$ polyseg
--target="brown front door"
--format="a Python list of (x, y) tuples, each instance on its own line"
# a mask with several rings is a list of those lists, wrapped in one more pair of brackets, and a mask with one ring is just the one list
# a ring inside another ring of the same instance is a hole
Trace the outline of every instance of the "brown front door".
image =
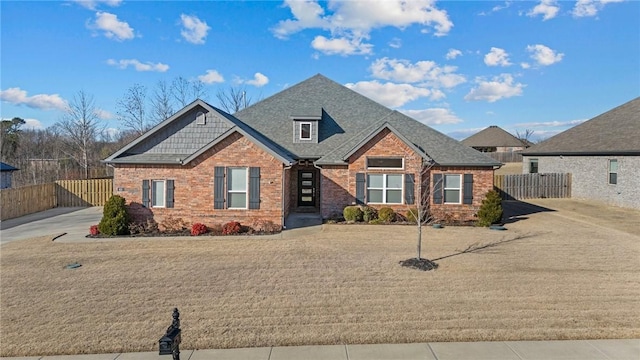
[(308, 206), (315, 207), (316, 203), (316, 172), (314, 168), (310, 170), (298, 170), (298, 206)]

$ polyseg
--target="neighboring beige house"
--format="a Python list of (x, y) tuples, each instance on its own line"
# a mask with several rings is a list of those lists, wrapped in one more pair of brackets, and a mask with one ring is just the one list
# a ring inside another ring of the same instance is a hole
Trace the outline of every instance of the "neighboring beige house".
[(498, 152), (500, 153), (522, 151), (527, 147), (527, 143), (524, 142), (496, 125), (492, 125), (469, 137), (461, 141), (465, 145), (473, 148), (481, 152), (485, 152), (489, 153)]
[(12, 176), (13, 172), (18, 170), (20, 170), (16, 168), (3, 162), (0, 162), (0, 189), (11, 188), (12, 186)]
[[(365, 204), (376, 207), (388, 206), (402, 213), (415, 204), (418, 192), (430, 193), (433, 213), (465, 220), (473, 220), (487, 192), (493, 189), (493, 171), (500, 166), (499, 162), (460, 143), (403, 114), (375, 102), (321, 75), (316, 75), (232, 115), (198, 99), (105, 160), (114, 167), (114, 193), (125, 197), (134, 216), (151, 216), (158, 222), (169, 216), (191, 222), (201, 222), (208, 226), (234, 220), (250, 226), (255, 222), (268, 221), (285, 226), (287, 215), (297, 212), (313, 212), (325, 218), (342, 213), (344, 207), (353, 204)], [(421, 167), (424, 162), (434, 163), (430, 173), (421, 181)]]
[(618, 206), (640, 209), (640, 97), (639, 97), (554, 136), (523, 151), (523, 173), (572, 173), (572, 197), (596, 200)]

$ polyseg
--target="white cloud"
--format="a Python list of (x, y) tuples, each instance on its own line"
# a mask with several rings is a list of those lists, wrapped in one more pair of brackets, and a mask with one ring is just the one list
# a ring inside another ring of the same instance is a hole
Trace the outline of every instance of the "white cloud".
[(117, 16), (113, 14), (105, 12), (97, 12), (95, 15), (95, 22), (86, 24), (88, 28), (93, 29), (101, 30), (107, 38), (114, 39), (120, 41), (132, 39), (135, 37), (134, 29), (130, 27), (128, 23), (118, 20)]
[(538, 15), (542, 15), (544, 21), (554, 18), (558, 14), (559, 8), (557, 4), (556, 0), (541, 0), (540, 3), (530, 10), (526, 15), (530, 17), (534, 17)]
[(440, 99), (442, 92), (432, 93), (431, 90), (406, 84), (382, 83), (375, 81), (363, 81), (355, 83), (347, 83), (345, 86), (388, 107), (395, 108), (422, 97), (428, 97), (434, 95)]
[(266, 76), (261, 73), (257, 72), (254, 76), (254, 79), (246, 81), (247, 84), (252, 85), (257, 87), (261, 87), (267, 84), (268, 84), (269, 80), (267, 76)]
[(402, 45), (402, 40), (399, 38), (393, 38), (389, 43), (388, 45), (393, 48), (400, 48)]
[(444, 108), (428, 108), (430, 109), (416, 110), (399, 110), (404, 114), (413, 118), (425, 124), (430, 125), (457, 124), (462, 122), (462, 119), (458, 118), (450, 109)]
[(198, 76), (198, 80), (206, 84), (220, 83), (224, 82), (224, 79), (222, 75), (217, 72), (219, 71), (213, 70), (207, 70), (205, 74), (203, 75)]
[(486, 129), (482, 127), (481, 128), (477, 128), (461, 129), (451, 132), (447, 133), (447, 135), (453, 138), (458, 140), (462, 140), (466, 138), (479, 132), (480, 131)]
[(112, 113), (106, 110), (100, 108), (96, 108), (96, 110), (95, 111), (98, 118), (104, 120), (113, 119), (116, 117)]
[(445, 57), (449, 60), (454, 59), (457, 57), (462, 55), (462, 53), (460, 50), (454, 49), (449, 49)]
[(573, 16), (578, 17), (591, 17), (596, 16), (599, 11), (603, 9), (606, 4), (611, 3), (621, 2), (624, 0), (578, 0), (575, 5), (572, 11)]
[(351, 55), (358, 55), (371, 54), (372, 52), (373, 45), (365, 43), (362, 43), (362, 38), (350, 38), (346, 37), (329, 39), (320, 35), (315, 37), (311, 44), (311, 47), (327, 55), (340, 55), (344, 56)]
[(434, 61), (419, 61), (415, 63), (411, 63), (407, 60), (401, 59), (390, 59), (387, 57), (374, 61), (370, 67), (370, 71), (374, 77), (381, 79), (399, 82), (417, 83), (438, 88), (452, 88), (466, 81), (465, 77), (455, 73), (458, 67), (452, 66), (438, 66)]
[(531, 53), (531, 58), (535, 60), (538, 65), (548, 66), (561, 61), (564, 56), (564, 53), (558, 53), (550, 48), (540, 44), (526, 46), (527, 51)]
[(528, 69), (532, 66), (529, 63), (525, 62), (521, 62), (520, 64), (521, 68), (526, 69)]
[(122, 0), (72, 0), (83, 7), (88, 8), (86, 9), (94, 10), (101, 4), (107, 5), (108, 6), (115, 7), (119, 6), (122, 2)]
[(512, 2), (510, 1), (505, 1), (504, 5), (497, 5), (492, 8), (491, 11), (487, 12), (482, 11), (484, 12), (479, 13), (479, 15), (484, 16), (489, 15), (492, 13), (500, 11), (509, 7), (511, 7), (510, 6)]
[(502, 74), (495, 77), (490, 80), (486, 80), (482, 78), (477, 78), (476, 81), (477, 86), (470, 91), (464, 98), (466, 101), (481, 101), (494, 102), (498, 100), (515, 96), (520, 96), (525, 85), (518, 83), (514, 83), (513, 77), (509, 74)]
[(8, 102), (15, 105), (25, 105), (31, 108), (43, 110), (52, 110), (52, 109), (64, 111), (68, 109), (68, 102), (62, 98), (57, 94), (40, 94), (31, 96), (27, 96), (27, 92), (19, 88), (8, 88), (8, 89), (0, 91), (0, 100)]
[(434, 0), (414, 0), (410, 1), (400, 0), (342, 1), (328, 1), (326, 10), (316, 0), (285, 0), (284, 6), (290, 8), (293, 18), (281, 21), (271, 30), (277, 38), (284, 39), (297, 32), (312, 28), (325, 30), (330, 33), (331, 37), (319, 36), (314, 39), (315, 49), (322, 51), (327, 50), (327, 54), (351, 55), (356, 54), (369, 54), (372, 48), (372, 44), (363, 44), (361, 39), (369, 39), (369, 34), (372, 29), (387, 27), (405, 28), (415, 24), (421, 25), (434, 32), (434, 36), (442, 36), (447, 34), (453, 26), (446, 11), (436, 8)]
[(503, 66), (503, 67), (511, 65), (509, 61), (509, 56), (504, 49), (493, 47), (491, 47), (490, 52), (485, 55), (484, 59), (484, 63), (488, 66)]
[(588, 120), (586, 119), (577, 119), (579, 120), (559, 121), (535, 122), (521, 123), (515, 124), (515, 127), (533, 128), (538, 127), (571, 127), (582, 123)]
[(198, 17), (181, 14), (181, 23), (184, 28), (181, 30), (181, 34), (186, 41), (193, 44), (204, 44), (209, 30), (211, 29), (207, 24), (207, 23), (199, 19)]
[(161, 63), (155, 63), (149, 62), (143, 63), (136, 59), (122, 59), (120, 60), (108, 59), (106, 64), (117, 67), (121, 69), (125, 69), (130, 66), (134, 67), (136, 71), (143, 72), (149, 71), (156, 72), (165, 72), (169, 69), (168, 65)]
[(24, 119), (25, 121), (24, 128), (27, 129), (36, 130), (40, 130), (44, 129), (44, 127), (40, 120), (30, 118), (28, 119)]

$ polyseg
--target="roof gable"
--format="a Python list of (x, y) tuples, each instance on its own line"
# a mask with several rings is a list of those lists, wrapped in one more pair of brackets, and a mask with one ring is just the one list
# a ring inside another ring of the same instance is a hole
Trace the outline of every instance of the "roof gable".
[[(152, 163), (175, 164), (186, 164), (207, 150), (232, 133), (237, 132), (247, 137), (267, 152), (286, 164), (290, 164), (294, 161), (275, 144), (266, 139), (232, 116), (198, 99), (187, 106), (166, 120), (162, 122), (103, 161), (109, 163)], [(196, 117), (201, 111), (205, 116), (205, 124), (197, 124)]]
[(469, 137), (461, 141), (464, 145), (472, 147), (524, 147), (525, 143), (510, 133), (499, 127), (494, 125), (492, 125)]
[(526, 155), (571, 155), (622, 154), (640, 154), (640, 96), (630, 101), (552, 137), (522, 152)]

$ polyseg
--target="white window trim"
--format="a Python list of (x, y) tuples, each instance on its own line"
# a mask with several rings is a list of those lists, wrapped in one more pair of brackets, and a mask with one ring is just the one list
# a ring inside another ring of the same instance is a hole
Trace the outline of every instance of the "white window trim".
[[(368, 170), (396, 170), (400, 171), (405, 169), (405, 161), (404, 157), (367, 157), (365, 161), (367, 162), (365, 164)], [(402, 160), (402, 164), (401, 168), (393, 168), (373, 167), (369, 167), (369, 162), (368, 164), (369, 159), (400, 159)]]
[[(227, 176), (230, 176), (231, 169), (244, 169), (246, 174), (245, 179), (245, 190), (242, 191), (238, 190), (231, 190), (227, 188), (227, 203), (229, 204), (228, 209), (233, 210), (244, 210), (248, 209), (249, 195), (249, 167), (230, 167)], [(245, 207), (231, 207), (231, 203), (229, 194), (234, 193), (245, 193)]]
[[(368, 173), (366, 180), (367, 180), (366, 184), (367, 204), (401, 205), (405, 203), (404, 198), (404, 174), (382, 173), (384, 174), (378, 173)], [(387, 175), (400, 175), (402, 179), (400, 188), (386, 188), (387, 180)], [(391, 203), (387, 202), (387, 190), (401, 190), (401, 202), (397, 203)], [(368, 176), (370, 175), (382, 175), (383, 177), (382, 188), (376, 187), (369, 187)], [(368, 196), (369, 190), (382, 190), (382, 202), (368, 202)]]
[[(464, 178), (463, 174), (457, 174), (454, 173), (450, 174), (443, 174), (443, 199), (442, 203), (445, 204), (462, 204), (463, 193), (463, 187), (462, 183)], [(446, 176), (459, 176), (460, 182), (459, 180), (458, 188), (447, 188), (446, 185)], [(458, 190), (458, 202), (447, 202), (446, 199), (446, 191), (448, 190)]]
[[(151, 192), (150, 190), (151, 195), (150, 202), (152, 208), (166, 208), (167, 196), (167, 183), (166, 179), (153, 179), (155, 180), (151, 180), (150, 188)], [(164, 193), (163, 200), (164, 200), (162, 205), (154, 205), (155, 196), (154, 189), (154, 183), (157, 182), (162, 182), (163, 184)]]
[[(312, 140), (313, 138), (312, 131), (313, 133), (312, 127), (313, 129), (313, 123), (311, 122), (300, 122), (300, 129), (299, 136), (299, 140)], [(308, 124), (309, 126), (309, 137), (307, 138), (302, 137), (302, 126)]]
[[(611, 165), (612, 161), (615, 161), (617, 168), (619, 168), (619, 164), (618, 159), (608, 159), (607, 166), (607, 181), (608, 185), (617, 185), (618, 183), (618, 170), (614, 171), (616, 172), (611, 171)], [(616, 174), (616, 183), (611, 183), (611, 174), (615, 174), (614, 173)]]

